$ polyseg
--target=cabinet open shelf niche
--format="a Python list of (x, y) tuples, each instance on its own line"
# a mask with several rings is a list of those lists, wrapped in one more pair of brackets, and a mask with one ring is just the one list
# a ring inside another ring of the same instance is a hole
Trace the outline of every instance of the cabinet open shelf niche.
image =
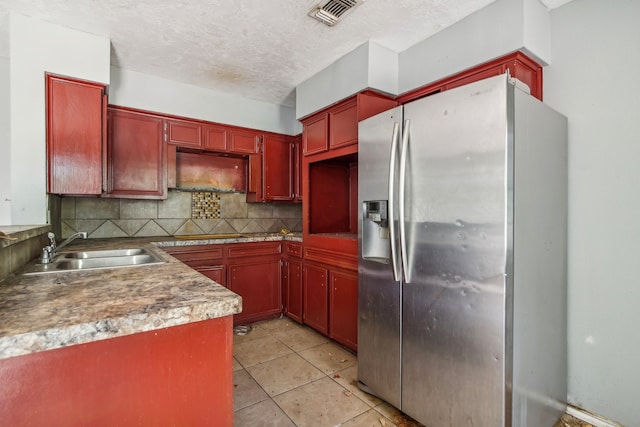
[(357, 239), (357, 211), (358, 166), (357, 153), (309, 163), (309, 233), (333, 236), (342, 238)]

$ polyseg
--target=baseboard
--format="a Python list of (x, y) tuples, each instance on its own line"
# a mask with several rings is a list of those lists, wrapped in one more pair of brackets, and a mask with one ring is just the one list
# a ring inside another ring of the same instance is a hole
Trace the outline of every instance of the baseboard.
[(597, 415), (591, 413), (580, 408), (574, 406), (568, 405), (567, 408), (566, 413), (574, 417), (591, 424), (595, 427), (624, 427), (622, 425), (612, 421), (607, 420)]

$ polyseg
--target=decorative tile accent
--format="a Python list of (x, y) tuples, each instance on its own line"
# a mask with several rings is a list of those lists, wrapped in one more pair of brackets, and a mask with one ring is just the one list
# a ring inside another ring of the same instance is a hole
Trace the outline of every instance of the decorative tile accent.
[(217, 219), (221, 218), (220, 197), (219, 193), (203, 192), (192, 192), (192, 210), (191, 215), (192, 219)]

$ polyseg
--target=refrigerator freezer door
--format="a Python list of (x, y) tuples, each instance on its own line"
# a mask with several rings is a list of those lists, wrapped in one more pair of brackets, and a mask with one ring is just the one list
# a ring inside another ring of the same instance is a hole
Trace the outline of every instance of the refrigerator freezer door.
[[(358, 376), (362, 388), (401, 408), (400, 395), (400, 299), (401, 285), (394, 281), (391, 263), (400, 261), (391, 259), (389, 264), (363, 259), (363, 232), (367, 231), (380, 232), (380, 228), (373, 224), (363, 227), (363, 213), (359, 220), (359, 282), (358, 293), (359, 307), (358, 330)], [(394, 204), (389, 195), (389, 176), (394, 168), (390, 168), (390, 154), (395, 124), (402, 121), (402, 108), (398, 107), (360, 122), (358, 133), (359, 144), (358, 165), (358, 190), (359, 206), (363, 207), (366, 201), (389, 200), (387, 222), (398, 221), (397, 209), (393, 209)], [(389, 233), (386, 245), (391, 246)]]
[(445, 92), (405, 105), (405, 118), (411, 122), (405, 182), (405, 220), (408, 270), (411, 280), (403, 285), (402, 330), (402, 410), (428, 426), (502, 426), (505, 412), (505, 343), (505, 287), (508, 156), (507, 145), (507, 76), (500, 76)]

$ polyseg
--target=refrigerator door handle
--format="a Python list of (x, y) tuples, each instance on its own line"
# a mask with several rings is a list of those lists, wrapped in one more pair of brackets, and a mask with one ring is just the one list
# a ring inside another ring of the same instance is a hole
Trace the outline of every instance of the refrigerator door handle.
[(389, 225), (391, 253), (391, 261), (394, 281), (399, 282), (401, 279), (401, 274), (398, 259), (398, 249), (396, 243), (396, 228), (394, 215), (395, 209), (395, 200), (396, 196), (395, 191), (396, 160), (398, 148), (398, 144), (400, 139), (400, 124), (396, 122), (394, 124), (389, 165), (389, 177), (388, 181), (389, 185), (388, 190), (388, 211)]
[(400, 235), (401, 255), (404, 279), (405, 283), (410, 283), (410, 280), (408, 264), (408, 258), (406, 237), (405, 220), (405, 196), (406, 190), (405, 186), (406, 178), (406, 168), (408, 153), (408, 149), (410, 138), (409, 129), (410, 131), (410, 121), (405, 119), (403, 129), (401, 155), (400, 159), (399, 182), (399, 221)]

